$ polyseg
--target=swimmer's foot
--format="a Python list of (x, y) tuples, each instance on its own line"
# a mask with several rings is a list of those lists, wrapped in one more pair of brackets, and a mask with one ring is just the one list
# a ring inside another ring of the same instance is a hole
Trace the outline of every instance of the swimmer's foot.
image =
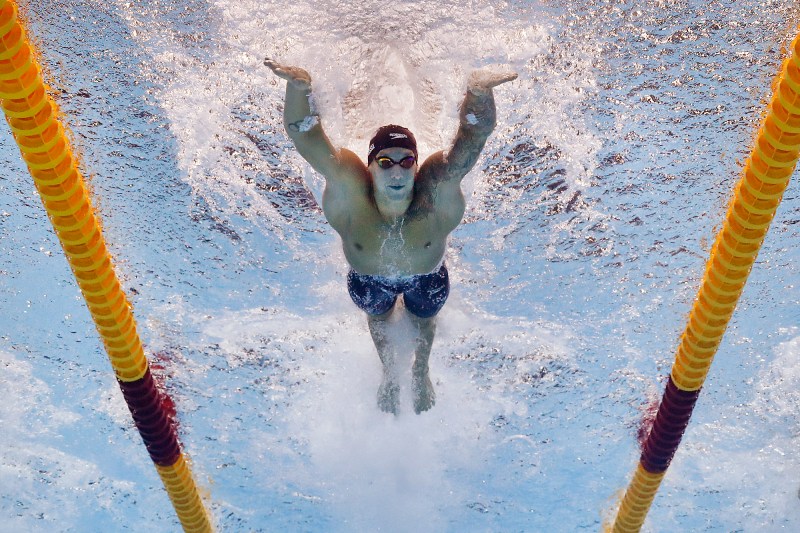
[(397, 416), (398, 412), (400, 386), (393, 380), (385, 376), (378, 390), (378, 407), (384, 412), (391, 413)]
[(412, 388), (414, 395), (414, 410), (417, 415), (432, 408), (435, 403), (435, 392), (431, 381), (428, 374), (426, 373), (422, 375), (414, 374), (412, 378)]

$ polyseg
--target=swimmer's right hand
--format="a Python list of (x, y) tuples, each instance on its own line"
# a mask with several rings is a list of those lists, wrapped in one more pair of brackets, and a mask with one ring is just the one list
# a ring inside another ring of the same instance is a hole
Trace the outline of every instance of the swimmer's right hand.
[(515, 71), (500, 67), (488, 66), (472, 71), (468, 81), (468, 91), (476, 95), (485, 95), (491, 93), (493, 88), (499, 85), (516, 79), (518, 76)]
[(265, 58), (264, 65), (270, 68), (276, 75), (285, 80), (294, 87), (300, 90), (309, 90), (311, 87), (311, 78), (308, 72), (302, 68), (281, 64), (269, 58)]

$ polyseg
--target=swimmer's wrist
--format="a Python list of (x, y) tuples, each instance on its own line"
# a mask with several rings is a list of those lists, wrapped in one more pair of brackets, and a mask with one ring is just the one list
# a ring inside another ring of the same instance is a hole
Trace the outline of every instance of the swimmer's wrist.
[(298, 79), (294, 79), (289, 82), (292, 87), (296, 90), (304, 92), (308, 95), (310, 95), (312, 91), (312, 87), (311, 80)]
[(480, 115), (476, 115), (475, 113), (468, 112), (463, 116), (462, 122), (468, 125), (473, 126), (480, 125), (481, 121)]
[(460, 120), (462, 125), (471, 129), (490, 130), (494, 128), (496, 121), (496, 114), (493, 97), (490, 88), (489, 93), (482, 95), (477, 95), (470, 90), (465, 99), (460, 112)]
[(319, 124), (319, 116), (315, 114), (310, 114), (298, 120), (288, 124), (287, 127), (288, 130), (293, 133), (304, 133), (309, 131)]
[(469, 86), (467, 90), (471, 94), (478, 97), (487, 97), (492, 95), (492, 88), (488, 88), (479, 86)]

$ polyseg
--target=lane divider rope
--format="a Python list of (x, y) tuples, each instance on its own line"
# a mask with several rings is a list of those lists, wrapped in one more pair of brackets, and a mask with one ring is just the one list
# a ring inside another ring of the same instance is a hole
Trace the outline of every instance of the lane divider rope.
[(639, 532), (661, 482), (680, 443), (715, 354), (730, 320), (768, 229), (795, 168), (800, 154), (800, 33), (791, 44), (791, 55), (784, 63), (775, 85), (768, 111), (729, 207), (724, 224), (712, 248), (702, 283), (677, 350), (676, 357), (652, 428), (643, 446), (639, 464), (623, 497), (612, 526), (605, 528), (616, 533)]
[(157, 387), (152, 378), (129, 303), (122, 289), (70, 145), (56, 104), (48, 94), (41, 75), (41, 69), (18, 16), (18, 9), (14, 0), (0, 0), (0, 100), (5, 116), (80, 288), (107, 352), (121, 390), (145, 445), (185, 531), (201, 533), (213, 531), (209, 515), (204, 506), (179, 442), (175, 425), (167, 405), (168, 398)]

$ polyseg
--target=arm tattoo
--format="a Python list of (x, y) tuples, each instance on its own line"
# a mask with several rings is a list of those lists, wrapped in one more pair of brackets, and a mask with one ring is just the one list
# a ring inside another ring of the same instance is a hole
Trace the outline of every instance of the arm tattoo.
[(475, 164), (485, 144), (487, 137), (479, 135), (465, 135), (456, 141), (448, 157), (448, 175), (452, 178), (456, 178), (461, 179), (470, 171)]
[(447, 179), (461, 179), (469, 172), (476, 162), (490, 134), (493, 130), (496, 122), (496, 110), (492, 93), (477, 95), (468, 91), (460, 109), (460, 125), (453, 145), (447, 156)]

